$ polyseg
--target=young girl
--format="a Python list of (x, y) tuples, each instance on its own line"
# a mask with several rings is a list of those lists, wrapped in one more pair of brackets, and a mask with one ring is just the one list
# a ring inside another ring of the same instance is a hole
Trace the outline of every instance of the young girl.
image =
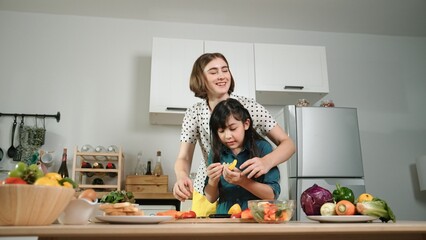
[[(265, 174), (257, 178), (249, 178), (245, 175), (241, 174), (239, 167), (246, 161), (254, 157), (262, 157), (272, 151), (272, 146), (256, 132), (253, 126), (252, 119), (247, 109), (237, 100), (230, 98), (218, 103), (212, 113), (210, 120), (210, 126), (212, 147), (208, 159), (207, 175), (204, 192), (207, 199), (212, 203), (218, 201), (216, 213), (221, 214), (226, 214), (231, 206), (237, 203), (244, 209), (248, 208), (247, 201), (254, 199), (276, 199), (280, 193), (280, 188), (279, 181), (280, 175), (277, 167), (272, 168)], [(230, 163), (237, 159), (236, 169), (230, 170), (225, 163)]]

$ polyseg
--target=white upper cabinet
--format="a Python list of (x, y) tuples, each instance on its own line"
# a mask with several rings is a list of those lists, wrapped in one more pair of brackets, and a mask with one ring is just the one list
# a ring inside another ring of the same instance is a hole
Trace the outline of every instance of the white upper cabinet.
[(153, 42), (151, 68), (150, 105), (150, 121), (154, 124), (181, 124), (185, 110), (192, 105), (201, 99), (195, 97), (193, 92), (189, 88), (189, 81), (194, 61), (203, 53), (204, 44), (202, 40), (173, 39), (159, 38), (154, 38)]
[(298, 99), (305, 98), (312, 104), (316, 102), (329, 92), (327, 68), (325, 47), (319, 46), (280, 45), (277, 44), (254, 44), (255, 60), (256, 90), (256, 98), (261, 104), (278, 105), (296, 104)]
[(234, 93), (239, 95), (254, 98), (255, 96), (254, 62), (253, 47), (253, 43), (241, 43), (180, 39), (154, 38), (153, 43), (151, 73), (150, 104), (150, 122), (153, 124), (165, 124), (178, 125), (182, 124), (183, 117), (186, 109), (202, 99), (195, 97), (193, 92), (189, 88), (189, 80), (193, 65), (196, 59), (204, 53), (220, 52), (226, 57), (230, 65), (230, 69), (235, 81), (235, 86)]
[(223, 54), (226, 58), (228, 62), (230, 70), (235, 82), (235, 87), (234, 92), (235, 94), (251, 98), (255, 98), (255, 86), (254, 63), (254, 58), (253, 43), (228, 42), (212, 41), (204, 41), (204, 52), (209, 53), (218, 52)]

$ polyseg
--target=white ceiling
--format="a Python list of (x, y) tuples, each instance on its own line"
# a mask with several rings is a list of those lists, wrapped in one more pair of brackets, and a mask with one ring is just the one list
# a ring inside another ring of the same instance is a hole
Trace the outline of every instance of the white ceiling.
[(426, 0), (207, 0), (60, 0), (0, 0), (0, 10), (88, 16), (139, 19), (147, 20), (205, 24), (240, 26), (266, 28), (291, 29), (314, 31), (355, 33), (426, 37)]

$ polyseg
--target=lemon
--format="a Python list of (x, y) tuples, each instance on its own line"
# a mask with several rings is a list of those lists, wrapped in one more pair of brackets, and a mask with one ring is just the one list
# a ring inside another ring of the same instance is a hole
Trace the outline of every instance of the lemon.
[(232, 206), (231, 207), (228, 212), (228, 214), (237, 214), (241, 212), (242, 210), (239, 204), (237, 203)]
[(50, 179), (55, 180), (57, 181), (62, 179), (61, 175), (57, 173), (53, 172), (48, 172), (50, 173), (46, 173), (44, 177), (46, 177)]
[(60, 185), (56, 179), (52, 179), (47, 177), (40, 177), (42, 178), (38, 178), (34, 184), (35, 185), (54, 186), (60, 186)]

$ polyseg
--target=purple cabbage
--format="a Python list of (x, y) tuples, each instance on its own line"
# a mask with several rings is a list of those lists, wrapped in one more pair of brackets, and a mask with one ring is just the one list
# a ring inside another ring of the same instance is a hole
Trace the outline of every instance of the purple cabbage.
[(332, 193), (328, 190), (319, 186), (315, 183), (313, 186), (305, 190), (301, 195), (300, 201), (302, 210), (304, 211), (306, 215), (320, 215), (320, 209), (323, 204), (329, 202), (333, 202), (333, 198)]

